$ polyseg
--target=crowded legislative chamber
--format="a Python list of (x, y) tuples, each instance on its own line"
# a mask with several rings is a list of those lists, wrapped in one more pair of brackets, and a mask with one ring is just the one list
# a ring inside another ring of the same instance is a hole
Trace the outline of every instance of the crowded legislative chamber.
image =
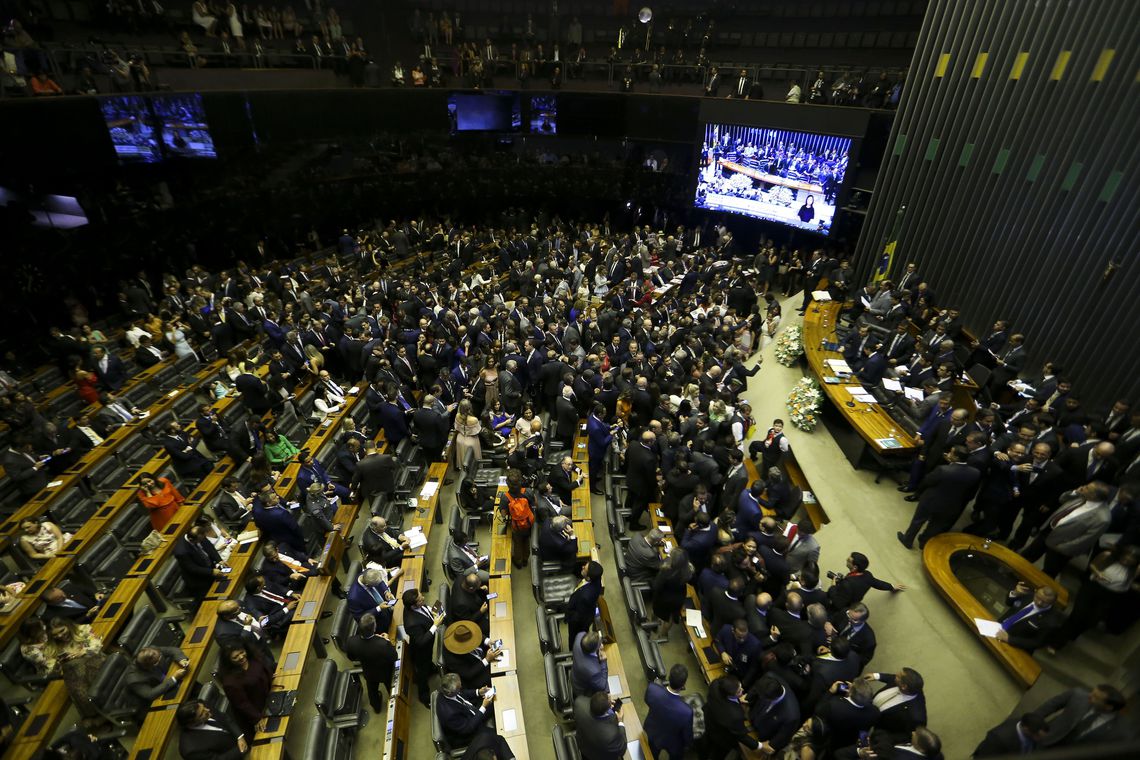
[(310, 0), (268, 4), (207, 0), (14, 0), (0, 4), (0, 268), (0, 750), (5, 760), (353, 760), (796, 760), (1140, 757), (1140, 328), (1136, 71), (1140, 4), (1119, 0), (1054, 3), (982, 0)]

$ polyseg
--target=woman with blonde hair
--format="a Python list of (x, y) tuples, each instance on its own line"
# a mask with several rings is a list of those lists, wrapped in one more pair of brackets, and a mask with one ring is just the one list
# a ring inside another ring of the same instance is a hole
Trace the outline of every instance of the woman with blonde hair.
[(468, 450), (473, 452), (475, 459), (482, 459), (480, 437), (482, 426), (479, 419), (474, 413), (473, 406), (470, 400), (465, 398), (459, 402), (454, 424), (456, 433), (455, 444), (456, 466), (462, 470)]

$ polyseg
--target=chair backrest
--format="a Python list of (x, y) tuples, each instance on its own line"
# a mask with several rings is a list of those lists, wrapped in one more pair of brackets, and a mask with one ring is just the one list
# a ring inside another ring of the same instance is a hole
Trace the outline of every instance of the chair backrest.
[(148, 605), (134, 613), (130, 620), (124, 628), (117, 639), (117, 644), (132, 656), (136, 655), (140, 648), (145, 645), (147, 637), (153, 625), (157, 619), (157, 614), (152, 607)]
[(641, 656), (648, 680), (666, 677), (667, 672), (659, 648), (656, 642), (652, 640), (644, 629), (637, 628), (636, 633), (639, 651)]
[(302, 756), (303, 760), (324, 760), (328, 755), (328, 746), (330, 739), (329, 735), (332, 730), (328, 727), (322, 715), (318, 714), (311, 717), (305, 748)]
[(224, 690), (215, 682), (212, 680), (203, 685), (198, 695), (198, 699), (204, 703), (216, 714), (223, 714), (228, 712), (229, 708), (229, 701), (225, 694)]
[(88, 694), (89, 701), (97, 706), (100, 712), (113, 714), (126, 711), (133, 712), (138, 706), (126, 692), (123, 678), (130, 664), (130, 660), (121, 653), (116, 652), (109, 655), (91, 685)]
[(443, 727), (438, 714), (437, 705), (439, 694), (438, 690), (431, 692), (430, 699), (431, 729), (432, 739), (437, 751), (444, 752), (450, 752), (450, 745), (444, 733)]
[(331, 622), (331, 631), (330, 635), (334, 643), (341, 652), (347, 654), (345, 650), (348, 640), (356, 633), (357, 623), (349, 612), (347, 600), (341, 600), (334, 611)]
[(976, 384), (980, 387), (984, 387), (990, 379), (992, 371), (989, 367), (979, 363), (972, 366), (967, 373)]
[(330, 721), (335, 717), (335, 694), (338, 671), (336, 664), (331, 658), (326, 658), (322, 664), (314, 696), (314, 702), (320, 714)]

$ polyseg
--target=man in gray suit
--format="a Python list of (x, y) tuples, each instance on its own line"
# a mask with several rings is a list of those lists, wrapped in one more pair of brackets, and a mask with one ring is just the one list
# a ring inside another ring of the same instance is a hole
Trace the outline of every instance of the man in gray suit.
[[(189, 661), (181, 650), (173, 647), (159, 647), (149, 646), (141, 648), (124, 676), (125, 689), (131, 695), (140, 711), (145, 712), (156, 698), (173, 695), (186, 674)], [(168, 675), (169, 665), (177, 662), (178, 668)]]
[(1039, 741), (1039, 746), (1048, 747), (1080, 745), (1085, 746), (1129, 739), (1130, 732), (1126, 720), (1120, 717), (1120, 713), (1127, 703), (1121, 692), (1109, 684), (1101, 684), (1092, 689), (1075, 688), (1061, 693), (1046, 701), (1034, 713), (1046, 719), (1049, 724), (1048, 733)]
[(623, 719), (623, 708), (612, 701), (607, 691), (599, 691), (590, 696), (578, 696), (574, 702), (574, 714), (578, 744), (582, 757), (588, 760), (619, 760), (625, 755), (627, 744), (627, 737)]
[(638, 582), (651, 582), (661, 567), (660, 548), (664, 543), (664, 534), (656, 527), (639, 536), (634, 536), (627, 547), (627, 561), (628, 575), (631, 581)]
[(446, 543), (445, 552), (445, 563), (455, 577), (462, 577), (473, 573), (478, 575), (480, 583), (485, 584), (489, 582), (490, 575), (486, 569), (490, 558), (484, 556), (480, 556), (467, 545), (468, 537), (464, 530), (458, 529), (452, 533), (451, 540)]
[(1061, 495), (1060, 505), (1045, 522), (1037, 536), (1022, 552), (1022, 556), (1031, 563), (1044, 556), (1044, 572), (1055, 578), (1073, 557), (1088, 556), (1112, 520), (1109, 504), (1110, 487), (1101, 482), (1095, 481)]
[(572, 659), (571, 682), (575, 696), (588, 696), (596, 692), (608, 690), (608, 666), (605, 653), (601, 645), (601, 637), (597, 631), (587, 633), (578, 633), (572, 647)]

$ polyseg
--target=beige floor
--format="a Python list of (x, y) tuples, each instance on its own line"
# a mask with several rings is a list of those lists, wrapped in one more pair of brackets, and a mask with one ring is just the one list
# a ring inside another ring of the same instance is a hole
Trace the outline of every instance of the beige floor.
[[(925, 677), (931, 728), (942, 737), (946, 758), (966, 758), (988, 728), (1006, 717), (1023, 693), (940, 598), (925, 577), (918, 552), (907, 552), (895, 540), (894, 533), (908, 522), (913, 506), (903, 500), (889, 480), (874, 485), (872, 473), (853, 470), (823, 426), (812, 433), (787, 430), (798, 460), (832, 521), (817, 536), (822, 544), (821, 569), (843, 570), (845, 556), (858, 549), (871, 557), (871, 570), (879, 577), (907, 585), (908, 591), (895, 595), (872, 591), (866, 600), (879, 643), (871, 668), (892, 672), (905, 665), (916, 669)], [(551, 730), (555, 717), (548, 707), (538, 641), (533, 635), (534, 601), (526, 573), (513, 575), (518, 661), (527, 665), (519, 672), (531, 759), (546, 760), (553, 757)], [(763, 349), (763, 370), (751, 380), (746, 398), (751, 402), (761, 434), (774, 417), (786, 417), (785, 399), (790, 388), (803, 375), (799, 369), (779, 366), (769, 345)], [(594, 497), (594, 516), (607, 574), (605, 578), (620, 642), (631, 640), (628, 619), (622, 613), (621, 590), (609, 559), (613, 549), (606, 536), (603, 499)], [(416, 706), (413, 716), (409, 756), (418, 759), (433, 755), (427, 711)], [(360, 734), (357, 757), (374, 757), (383, 749), (384, 716), (374, 716)], [(667, 665), (681, 661), (696, 667), (677, 630), (662, 651)], [(643, 693), (645, 684), (636, 647), (625, 656), (633, 693)], [(443, 575), (438, 563), (443, 531), (434, 532), (427, 563), (435, 583), (430, 600)], [(304, 735), (290, 735), (289, 743), (292, 756), (300, 756), (304, 746)], [(798, 323), (794, 302), (786, 302), (786, 324)], [(445, 509), (455, 504), (450, 488), (442, 496)], [(695, 675), (689, 689), (704, 689)], [(488, 541), (485, 528), (478, 539)], [(340, 657), (330, 645), (331, 656)]]

